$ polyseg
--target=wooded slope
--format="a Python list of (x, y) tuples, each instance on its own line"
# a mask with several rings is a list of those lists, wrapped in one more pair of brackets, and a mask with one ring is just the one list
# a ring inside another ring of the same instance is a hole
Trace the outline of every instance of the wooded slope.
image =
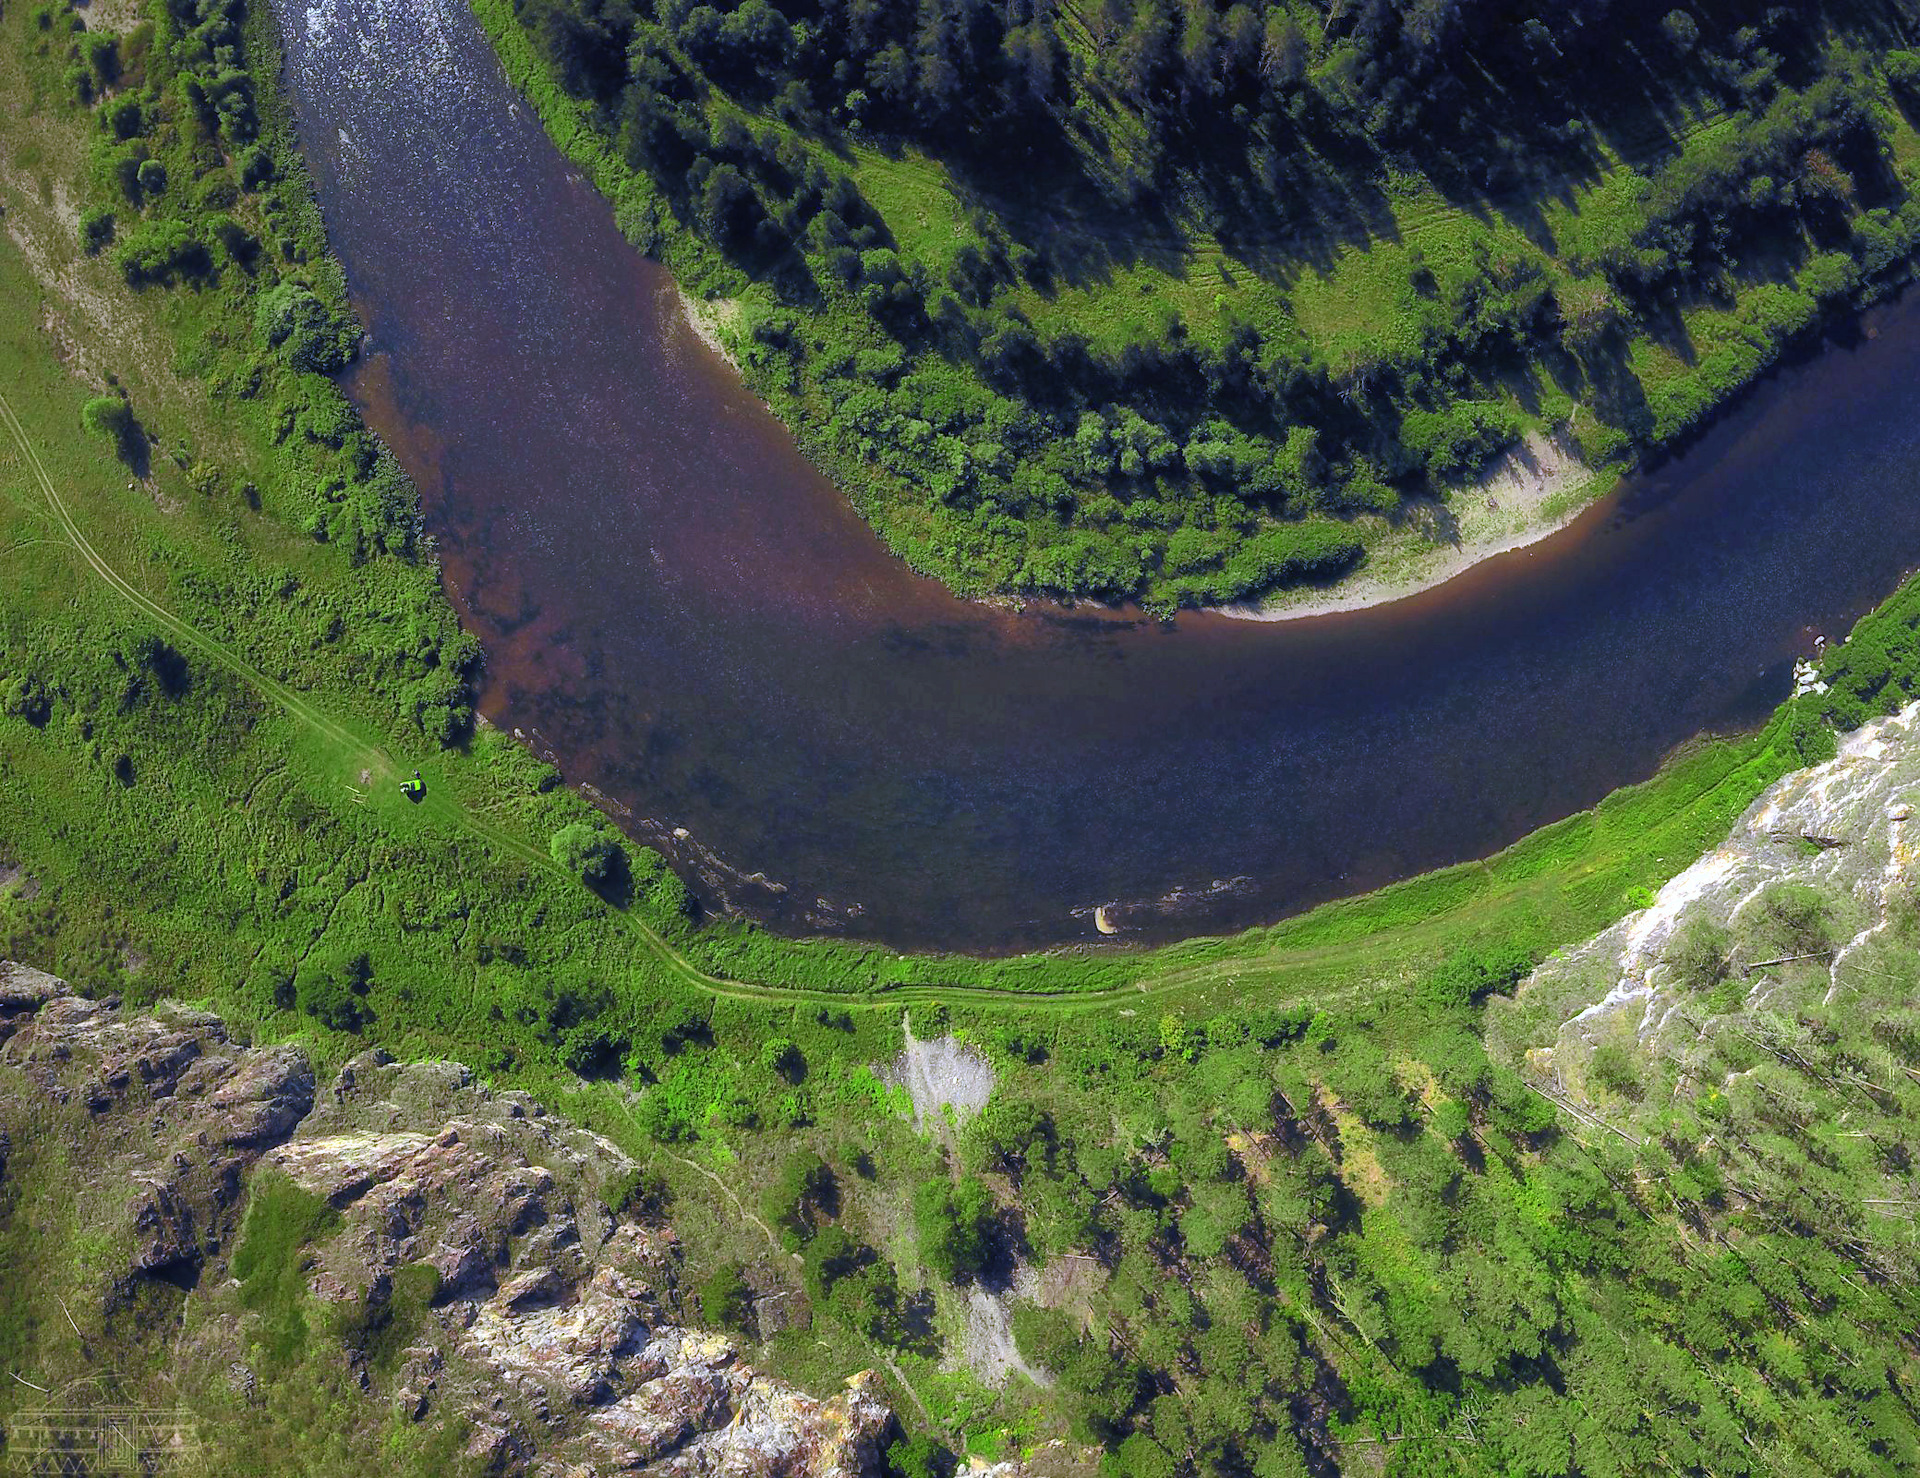
[(1592, 462), (1622, 461), (1695, 425), (1822, 313), (1904, 272), (1920, 221), (1909, 187), (1920, 144), (1907, 115), (1920, 59), (1903, 49), (1913, 19), (1908, 4), (1401, 3), (1217, 3), (1213, 0), (918, 0), (918, 4), (524, 0), (482, 0), (511, 65), (529, 42), (544, 66), (513, 68), (569, 148), (592, 159), (631, 236), (706, 294), (745, 299), (728, 323), (751, 377), (903, 555), (966, 590), (1146, 597), (1160, 606), (1219, 601), (1348, 569), (1411, 495), (1461, 480), (1525, 431), (1565, 424)]

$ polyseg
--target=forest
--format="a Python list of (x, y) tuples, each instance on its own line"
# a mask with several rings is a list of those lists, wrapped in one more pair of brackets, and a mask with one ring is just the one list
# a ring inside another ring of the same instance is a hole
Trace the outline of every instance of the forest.
[[(613, 1139), (647, 1166), (624, 1203), (676, 1229), (702, 1318), (752, 1341), (756, 1359), (821, 1392), (863, 1367), (882, 1369), (907, 1428), (886, 1461), (903, 1478), (1072, 1441), (1116, 1474), (1280, 1478), (1301, 1474), (1902, 1474), (1920, 1467), (1913, 1223), (1872, 1209), (1910, 1181), (1920, 1114), (1920, 1037), (1910, 1017), (1920, 920), (1902, 915), (1858, 995), (1759, 1012), (1711, 957), (1684, 959), (1705, 1064), (1726, 1091), (1686, 1091), (1675, 1063), (1621, 1049), (1597, 1063), (1587, 1106), (1561, 1104), (1529, 1070), (1512, 1027), (1534, 966), (1619, 919), (1719, 838), (1767, 784), (1920, 692), (1920, 584), (1910, 584), (1821, 660), (1827, 691), (1797, 697), (1757, 734), (1702, 743), (1654, 780), (1488, 858), (1227, 941), (980, 961), (775, 938), (736, 921), (702, 918), (677, 878), (470, 706), (476, 656), (442, 593), (411, 485), (332, 379), (359, 342), (279, 96), (269, 17), (237, 0), (155, 0), (109, 39), (57, 4), (0, 11), (0, 182), (9, 234), (0, 247), (0, 390), (100, 555), (181, 624), (176, 630), (97, 580), (45, 505), (21, 439), (0, 448), (0, 951), (136, 1005), (168, 995), (221, 1011), (252, 1040), (301, 1042), (325, 1070), (374, 1045), (408, 1059), (457, 1059)], [(424, 1432), (383, 1422), (297, 1277), (268, 1289), (300, 1334), (218, 1451), (225, 1473), (447, 1473)], [(0, 1172), (0, 1364), (39, 1370), (102, 1254), (10, 1216), (18, 1191)], [(887, 1072), (912, 1033), (976, 1053), (996, 1080), (981, 1114), (922, 1132)], [(1046, 1297), (1008, 1299), (1015, 1349), (1048, 1382), (984, 1380), (963, 1359), (972, 1290), (1005, 1294), (1021, 1269), (1046, 1272)], [(164, 1380), (166, 1352), (130, 1317), (115, 1353), (129, 1379)], [(1379, 137), (1425, 125), (1412, 98), (1354, 65), (1380, 94)], [(949, 104), (988, 131), (1016, 95)], [(411, 806), (390, 782), (419, 765), (432, 799)]]
[(1491, 0), (1089, 0), (919, 0), (909, 3), (483, 0), (477, 9), (558, 140), (596, 175), (630, 237), (705, 296), (724, 300), (746, 374), (901, 555), (966, 592), (1137, 600), (1162, 611), (1339, 578), (1382, 536), (1528, 435), (1564, 435), (1596, 471), (1623, 466), (1690, 431), (1825, 315), (1905, 277), (1920, 220), (1911, 189), (1920, 149), (1910, 116), (1920, 73), (1908, 3), (1495, 3)]

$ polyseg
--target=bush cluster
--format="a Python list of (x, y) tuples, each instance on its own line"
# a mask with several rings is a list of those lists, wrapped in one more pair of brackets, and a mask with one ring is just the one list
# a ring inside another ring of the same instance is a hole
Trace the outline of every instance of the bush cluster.
[[(1910, 251), (1913, 231), (1874, 214), (1903, 208), (1876, 102), (1882, 74), (1899, 88), (1905, 52), (1852, 51), (1812, 9), (1737, 4), (1703, 15), (1529, 3), (1495, 21), (1480, 0), (1409, 7), (1381, 0), (1310, 18), (1278, 0), (1228, 6), (1114, 0), (1086, 19), (1092, 53), (1054, 7), (929, 0), (872, 12), (748, 3), (610, 9), (586, 0), (520, 0), (513, 20), (582, 112), (549, 98), (544, 111), (585, 121), (628, 234), (697, 282), (732, 295), (751, 282), (737, 350), (749, 373), (904, 556), (965, 589), (1144, 600), (1155, 609), (1229, 601), (1337, 574), (1362, 556), (1357, 535), (1337, 559), (1291, 561), (1273, 547), (1273, 526), (1399, 513), (1408, 496), (1470, 477), (1536, 414), (1581, 398), (1603, 427), (1582, 440), (1606, 457), (1676, 437), (1753, 378), (1816, 314)], [(1608, 163), (1591, 139), (1714, 108), (1730, 122), (1682, 140), (1564, 243), (1493, 248), (1475, 236), (1465, 259), (1429, 262), (1415, 245), (1356, 327), (1304, 333), (1281, 284), (1374, 234), (1341, 224), (1357, 193), (1391, 199), (1411, 181), (1479, 210), (1518, 194), (1535, 203)], [(1116, 329), (1117, 292), (1099, 285), (1138, 261), (1126, 231), (1180, 241), (1208, 232), (1261, 290), (1202, 325), (1170, 310)], [(1673, 312), (1724, 297), (1731, 275), (1785, 243), (1805, 258), (1783, 290), (1741, 281), (1753, 329), (1683, 373), (1642, 382), (1631, 347), (1669, 332)], [(972, 206), (954, 241), (928, 241), (909, 204), (863, 190), (862, 147), (954, 188)]]

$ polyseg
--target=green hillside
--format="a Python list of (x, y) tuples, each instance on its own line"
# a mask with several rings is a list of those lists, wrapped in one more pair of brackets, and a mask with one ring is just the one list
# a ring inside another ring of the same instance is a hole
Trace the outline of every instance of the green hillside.
[[(441, 591), (410, 486), (328, 377), (353, 335), (282, 106), (266, 14), (229, 0), (159, 0), (85, 30), (63, 6), (0, 11), (0, 958), (29, 960), (132, 1009), (164, 995), (220, 1010), (240, 1040), (304, 1043), (324, 1074), (364, 1049), (463, 1062), (611, 1138), (643, 1165), (621, 1202), (669, 1223), (701, 1320), (738, 1327), (756, 1362), (821, 1392), (872, 1366), (909, 1428), (886, 1462), (890, 1475), (947, 1474), (967, 1456), (1019, 1456), (1058, 1437), (1123, 1475), (1906, 1473), (1920, 1460), (1912, 1223), (1853, 1204), (1910, 1175), (1920, 1104), (1907, 913), (1865, 959), (1895, 977), (1834, 1006), (1803, 981), (1791, 1029), (1748, 1012), (1723, 979), (1705, 988), (1699, 1060), (1755, 1082), (1726, 1096), (1683, 1092), (1671, 1063), (1616, 1051), (1596, 1070), (1599, 1112), (1561, 1112), (1485, 1027), (1487, 1014), (1533, 1028), (1560, 998), (1499, 1005), (1534, 964), (1620, 920), (1716, 841), (1768, 784), (1920, 689), (1920, 585), (1903, 589), (1822, 663), (1831, 691), (1796, 700), (1755, 736), (1699, 744), (1658, 776), (1499, 854), (1231, 939), (979, 961), (774, 938), (747, 925), (690, 918), (681, 884), (469, 706), (471, 649)], [(162, 1279), (109, 1280), (121, 1246), (74, 1208), (126, 1202), (90, 1154), (85, 1101), (0, 1141), (0, 1364), (0, 1421), (99, 1361), (162, 1389), (185, 1296)], [(449, 1472), (446, 1441), (371, 1400), (416, 1309), (404, 1296), (346, 1322), (322, 1320), (301, 1259), (326, 1218), (272, 1191), (244, 1213), (239, 1300), (273, 1316), (266, 1412), (223, 1397), (220, 1473)], [(907, 1047), (911, 1032), (977, 1053), (995, 1083), (980, 1117), (917, 1127), (883, 1070)], [(1012, 1349), (1053, 1383), (989, 1380), (969, 1350), (973, 1300), (1018, 1265), (1047, 1280), (1005, 1300)], [(742, 1311), (778, 1297), (809, 1313), (784, 1329)], [(397, 787), (418, 766), (424, 801)]]
[(1213, 603), (1341, 575), (1400, 527), (1395, 547), (1449, 522), (1422, 509), (1526, 434), (1558, 434), (1599, 471), (1692, 429), (1823, 316), (1906, 275), (1920, 220), (1911, 190), (1920, 151), (1910, 116), (1920, 71), (1905, 4), (1495, 4), (1488, 0), (1218, 3), (1214, 0), (922, 0), (916, 4), (481, 0), (508, 67), (566, 149), (593, 172), (631, 238), (703, 296), (729, 300), (722, 323), (750, 379), (906, 559), (966, 592), (1140, 598), (1157, 607)]

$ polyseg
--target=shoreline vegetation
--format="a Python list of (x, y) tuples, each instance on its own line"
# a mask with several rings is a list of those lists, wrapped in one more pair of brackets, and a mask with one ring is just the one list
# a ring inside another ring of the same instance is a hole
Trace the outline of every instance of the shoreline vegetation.
[[(1584, 512), (1613, 490), (1624, 472), (1590, 466), (1566, 426), (1529, 432), (1462, 484), (1408, 500), (1394, 520), (1374, 520), (1362, 531), (1363, 555), (1353, 571), (1326, 588), (1303, 586), (1270, 592), (1261, 598), (1200, 608), (1232, 619), (1277, 622), (1370, 609), (1439, 588), (1488, 560), (1539, 543), (1571, 525)], [(735, 299), (697, 299), (676, 282), (674, 289), (683, 323), (698, 341), (740, 375), (743, 366), (728, 342), (729, 331), (736, 332), (743, 306)]]
[[(1687, 947), (1685, 1064), (1615, 1041), (1592, 1055), (1596, 1101), (1569, 1106), (1486, 1043), (1486, 1012), (1539, 962), (1643, 907), (1784, 773), (1834, 753), (1833, 735), (1920, 692), (1920, 582), (1910, 582), (1820, 658), (1820, 679), (1756, 734), (1700, 743), (1641, 784), (1495, 854), (1229, 938), (979, 959), (775, 937), (737, 920), (697, 920), (678, 881), (512, 739), (467, 721), (470, 658), (418, 526), (417, 496), (325, 373), (357, 338), (286, 119), (270, 14), (228, 0), (153, 0), (94, 34), (63, 4), (0, 9), (0, 571), (0, 958), (28, 960), (133, 1011), (165, 997), (221, 1013), (238, 1041), (309, 1053), (319, 1082), (373, 1049), (532, 1095), (635, 1158), (604, 1200), (669, 1243), (689, 1309), (752, 1342), (751, 1360), (820, 1395), (873, 1368), (909, 1430), (885, 1454), (890, 1478), (924, 1478), (1062, 1443), (1145, 1478), (1299, 1478), (1319, 1471), (1903, 1474), (1920, 1460), (1909, 1348), (1918, 1278), (1904, 1222), (1861, 1207), (1913, 1164), (1920, 1040), (1906, 1006), (1761, 1011), (1713, 938)], [(312, 1266), (332, 1216), (317, 1201), (251, 1191), (232, 1243), (162, 1207), (166, 1233), (238, 1260), (247, 1366), (205, 1362), (173, 1274), (199, 1272), (195, 1254), (149, 1273), (154, 1221), (54, 1133), (15, 1134), (0, 1187), (0, 1349), (10, 1370), (50, 1391), (111, 1364), (132, 1400), (193, 1409), (217, 1471), (241, 1478), (476, 1478), (502, 1446), (407, 1385), (410, 1329), (445, 1316), (423, 1274), (334, 1291)], [(913, 1048), (913, 1036), (992, 1080), (984, 1112), (922, 1132), (885, 1073)], [(1854, 927), (1788, 896), (1759, 909), (1747, 959), (1795, 956)], [(968, 1334), (982, 1324), (1051, 1386), (995, 1375)], [(1914, 978), (1909, 919), (1874, 943), (1873, 970)], [(0, 1385), (0, 1426), (41, 1396)], [(428, 795), (414, 805), (394, 782), (418, 766)]]
[(1271, 593), (1264, 599), (1209, 608), (1229, 618), (1259, 621), (1287, 621), (1375, 608), (1439, 588), (1493, 558), (1538, 544), (1565, 529), (1615, 489), (1623, 473), (1591, 467), (1564, 430), (1529, 433), (1520, 444), (1499, 454), (1472, 482), (1410, 503), (1395, 524), (1378, 533), (1355, 571), (1328, 588), (1300, 587)]
[[(1885, 5), (1634, 12), (1589, 25), (1581, 7), (1543, 7), (1533, 21), (1479, 27), (1456, 5), (1414, 24), (1388, 4), (1322, 10), (1280, 1), (1171, 13), (1161, 0), (1107, 0), (1082, 12), (966, 5), (964, 26), (849, 19), (837, 9), (794, 23), (774, 6), (662, 5), (603, 15), (582, 0), (475, 0), (506, 71), (564, 153), (595, 182), (635, 247), (663, 262), (690, 300), (731, 305), (718, 337), (749, 383), (901, 558), (967, 597), (1131, 601), (1161, 615), (1190, 607), (1314, 614), (1397, 599), (1557, 527), (1572, 504), (1518, 527), (1447, 495), (1541, 437), (1564, 439), (1605, 480), (1696, 431), (1794, 344), (1907, 279), (1920, 235), (1920, 139), (1912, 120), (1920, 63)], [(1443, 500), (1473, 530), (1432, 517)]]
[[(247, 33), (248, 87), (210, 121), (176, 118), (174, 102), (144, 110), (120, 138), (125, 100), (155, 95), (143, 61), (157, 44), (148, 20), (129, 14), (112, 85), (101, 82), (103, 62), (63, 74), (60, 89), (15, 78), (23, 118), (75, 107), (86, 126), (50, 132), (15, 151), (5, 226), (15, 261), (11, 356), (55, 372), (39, 392), (48, 404), (106, 387), (129, 425), (111, 456), (147, 462), (128, 498), (116, 492), (125, 461), (100, 466), (101, 448), (45, 409), (22, 413), (60, 448), (67, 474), (104, 499), (114, 531), (105, 552), (147, 569), (193, 618), (248, 635), (255, 663), (345, 695), (359, 725), (400, 736), (399, 751), (441, 745), (440, 764), (467, 765), (475, 794), (530, 784), (540, 810), (572, 820), (598, 816), (542, 766), (491, 730), (468, 731), (462, 675), (470, 663), (418, 530), (415, 495), (335, 387), (305, 367), (343, 353), (353, 330), (277, 86), (279, 61), (269, 13), (232, 7), (218, 14)], [(1638, 885), (1730, 819), (1765, 782), (1820, 749), (1820, 715), (1805, 697), (1785, 706), (1761, 734), (1703, 744), (1654, 778), (1496, 854), (1245, 933), (1138, 952), (1059, 950), (1001, 960), (897, 955), (879, 946), (783, 941), (729, 920), (689, 932), (705, 969), (857, 994), (880, 987), (1000, 987), (1042, 995), (1153, 979), (1220, 980), (1267, 953), (1306, 955), (1468, 907), (1522, 907), (1547, 934), (1567, 937), (1610, 921), (1626, 877)], [(31, 582), (14, 582), (4, 651), (9, 745), (19, 756), (71, 736), (81, 757), (100, 763), (106, 715), (55, 728), (50, 718), (85, 687), (54, 672), (76, 649), (39, 606), (47, 593)], [(1853, 674), (1820, 710), (1850, 724), (1911, 685), (1901, 638), (1915, 597), (1902, 590), (1822, 659), (1822, 675)], [(367, 588), (399, 608), (372, 621), (366, 650), (345, 647), (328, 582)], [(100, 654), (131, 696), (120, 722), (139, 730), (163, 654)], [(51, 57), (53, 42), (89, 34), (56, 5), (12, 18)], [(58, 966), (96, 984), (125, 972), (86, 950)], [(264, 593), (298, 613), (292, 624), (241, 623), (232, 612), (259, 610)], [(185, 241), (165, 271), (147, 275), (147, 236)], [(29, 506), (9, 504), (23, 550), (44, 542)], [(370, 485), (394, 531), (375, 538), (362, 510)], [(9, 777), (25, 797), (47, 767), (23, 762)], [(153, 540), (187, 540), (158, 568), (145, 551)], [(124, 159), (161, 162), (162, 174), (143, 185)], [(117, 192), (126, 217), (101, 234), (96, 227)], [(1543, 884), (1579, 858), (1580, 887)], [(309, 290), (332, 318), (285, 290), (288, 280)], [(254, 176), (256, 197), (232, 187), (236, 168)], [(142, 805), (143, 786), (119, 786), (121, 804)], [(223, 230), (229, 217), (259, 225), (244, 235)], [(423, 591), (422, 632), (406, 608)], [(31, 808), (23, 801), (12, 823), (24, 831)], [(50, 195), (34, 182), (33, 170), (54, 178)]]

